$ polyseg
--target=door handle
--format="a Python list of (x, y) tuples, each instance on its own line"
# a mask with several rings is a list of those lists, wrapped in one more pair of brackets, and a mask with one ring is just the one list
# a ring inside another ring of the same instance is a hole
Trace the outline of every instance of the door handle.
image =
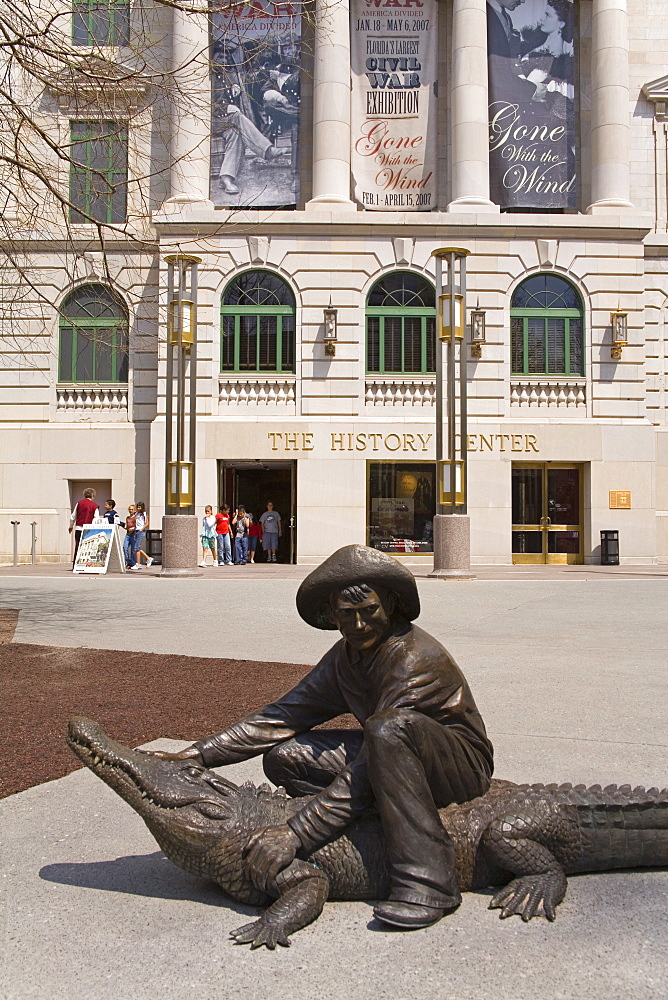
[(296, 520), (294, 516), (289, 517), (289, 523), (288, 525), (290, 529), (294, 529), (296, 525), (294, 520)]
[(545, 516), (540, 519), (540, 527), (543, 529), (548, 529), (552, 524), (550, 516)]

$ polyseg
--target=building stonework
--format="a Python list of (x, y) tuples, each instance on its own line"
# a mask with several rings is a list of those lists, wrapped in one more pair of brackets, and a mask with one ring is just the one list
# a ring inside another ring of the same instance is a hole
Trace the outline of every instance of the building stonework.
[[(6, 338), (1, 392), (0, 559), (11, 560), (11, 520), (21, 520), (21, 553), (29, 552), (29, 521), (37, 521), (38, 560), (59, 561), (70, 557), (69, 512), (80, 487), (101, 485), (123, 510), (129, 501), (145, 500), (156, 528), (164, 510), (167, 260), (175, 252), (199, 257), (197, 307), (197, 435), (196, 506), (244, 503), (258, 515), (273, 498), (286, 527), (282, 559), (306, 563), (319, 561), (343, 544), (366, 541), (411, 561), (431, 559), (428, 523), (435, 496), (435, 375), (428, 364), (375, 365), (370, 362), (371, 294), (385, 278), (408, 273), (435, 285), (434, 250), (448, 245), (467, 248), (467, 307), (485, 310), (486, 337), (479, 359), (466, 346), (468, 382), (468, 445), (472, 564), (537, 561), (540, 538), (566, 509), (577, 510), (553, 539), (552, 561), (600, 561), (599, 531), (619, 529), (621, 563), (668, 563), (668, 429), (666, 421), (666, 296), (668, 292), (668, 131), (668, 10), (653, 0), (576, 0), (578, 210), (570, 212), (502, 212), (490, 201), (486, 133), (466, 118), (481, 100), (477, 91), (467, 104), (466, 79), (453, 39), (480, 65), (480, 33), (468, 38), (462, 11), (485, 18), (485, 3), (442, 0), (439, 5), (438, 209), (430, 212), (365, 211), (351, 201), (349, 21), (345, 3), (324, 4), (302, 34), (314, 55), (303, 59), (299, 164), (302, 202), (290, 209), (220, 208), (209, 201), (206, 115), (189, 119), (190, 131), (202, 130), (202, 145), (180, 142), (179, 167), (150, 213), (156, 251), (140, 253), (130, 244), (106, 247), (118, 290), (126, 291), (129, 342), (127, 383), (59, 382), (59, 313), (37, 300), (24, 302), (21, 320)], [(280, 277), (294, 298), (294, 360), (277, 370), (253, 370), (225, 361), (222, 340), (242, 311), (224, 301), (234, 278), (259, 271)], [(579, 296), (583, 350), (579, 371), (519, 371), (512, 340), (520, 336), (514, 296), (528, 279), (542, 274), (563, 279)], [(94, 251), (83, 254), (77, 267), (63, 254), (34, 247), (33, 268), (56, 307), (75, 289), (102, 280)], [(599, 98), (611, 84), (601, 66), (610, 48), (626, 50), (628, 73), (612, 100)], [(628, 342), (614, 358), (610, 314), (625, 313)], [(325, 352), (323, 309), (338, 310), (335, 354)], [(201, 17), (187, 19), (190, 50), (208, 34)], [(174, 48), (184, 47), (183, 27), (175, 10)], [(618, 492), (631, 493), (629, 506), (612, 507)], [(603, 31), (611, 8), (617, 19), (609, 37)], [(627, 172), (611, 169), (622, 154)]]

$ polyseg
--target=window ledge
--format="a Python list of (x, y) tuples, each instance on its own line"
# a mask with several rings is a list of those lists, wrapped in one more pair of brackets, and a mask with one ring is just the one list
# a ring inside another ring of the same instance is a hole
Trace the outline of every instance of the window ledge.
[(434, 374), (386, 374), (377, 376), (367, 375), (365, 382), (365, 403), (369, 406), (432, 406), (435, 402), (436, 378)]
[(58, 410), (71, 411), (81, 411), (85, 410), (94, 411), (104, 410), (127, 411), (128, 405), (128, 384), (102, 383), (68, 384), (58, 383), (56, 387), (56, 405)]
[(219, 377), (219, 404), (228, 406), (239, 405), (295, 405), (296, 379), (294, 374), (232, 373), (221, 373)]
[(586, 407), (586, 389), (587, 381), (585, 377), (565, 376), (538, 377), (533, 376), (512, 376), (510, 390), (510, 404), (516, 406)]

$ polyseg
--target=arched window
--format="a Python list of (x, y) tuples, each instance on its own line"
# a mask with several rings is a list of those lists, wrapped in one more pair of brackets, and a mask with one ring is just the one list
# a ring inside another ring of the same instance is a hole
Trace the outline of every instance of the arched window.
[(411, 272), (392, 272), (379, 280), (373, 287), (368, 297), (366, 313), (367, 343), (367, 372), (372, 373), (433, 373), (435, 369), (435, 294), (433, 286), (422, 277)]
[(128, 383), (128, 322), (125, 308), (121, 301), (104, 285), (95, 283), (77, 288), (66, 299), (61, 309), (59, 356), (59, 381), (75, 383)]
[(230, 282), (223, 295), (221, 313), (221, 372), (261, 372), (292, 373), (295, 369), (295, 299), (290, 287), (276, 274), (265, 271), (250, 271), (239, 275)]
[(536, 274), (523, 281), (514, 292), (511, 303), (511, 347), (512, 373), (523, 375), (562, 375), (584, 376), (584, 336), (582, 303), (579, 294), (569, 282), (554, 274)]

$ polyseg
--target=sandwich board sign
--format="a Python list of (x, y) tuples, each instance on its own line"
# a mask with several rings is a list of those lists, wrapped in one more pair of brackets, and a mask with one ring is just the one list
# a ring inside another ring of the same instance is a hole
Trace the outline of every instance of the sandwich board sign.
[(125, 572), (125, 564), (118, 526), (110, 524), (103, 519), (97, 519), (91, 524), (83, 527), (73, 572), (88, 574), (104, 574), (108, 572)]

